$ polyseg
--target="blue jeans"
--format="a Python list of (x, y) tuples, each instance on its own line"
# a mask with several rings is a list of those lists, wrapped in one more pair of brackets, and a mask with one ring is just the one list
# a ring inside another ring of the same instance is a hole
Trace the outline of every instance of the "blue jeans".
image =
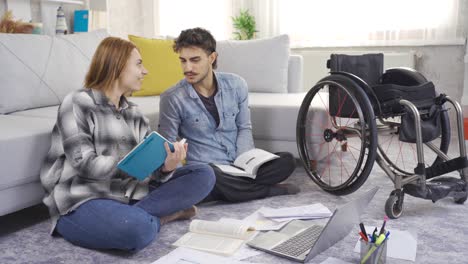
[(187, 165), (176, 170), (172, 178), (167, 182), (155, 187), (150, 187), (150, 193), (143, 199), (131, 205), (108, 199), (95, 199), (87, 201), (71, 212), (59, 218), (56, 229), (67, 241), (79, 246), (96, 249), (117, 249), (129, 251), (139, 251), (148, 245), (156, 238), (160, 228), (159, 217), (165, 216), (190, 207), (200, 201), (209, 194), (213, 187), (215, 182), (214, 172), (210, 166), (202, 164)]

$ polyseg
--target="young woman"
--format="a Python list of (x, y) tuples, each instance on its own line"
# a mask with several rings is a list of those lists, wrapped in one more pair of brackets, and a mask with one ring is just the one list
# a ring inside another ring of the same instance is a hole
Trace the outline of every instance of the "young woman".
[(170, 151), (166, 142), (167, 157), (163, 166), (144, 181), (139, 181), (119, 170), (116, 166), (118, 161), (151, 132), (148, 121), (138, 109), (136, 105), (126, 100), (126, 95), (138, 90), (147, 71), (144, 67), (139, 52), (131, 42), (116, 37), (108, 37), (101, 42), (95, 53), (85, 80), (85, 88), (73, 92), (65, 97), (59, 108), (57, 121), (52, 133), (52, 145), (41, 171), (41, 181), (46, 191), (46, 195), (43, 201), (48, 206), (52, 221), (52, 234), (58, 233), (71, 243), (84, 247), (98, 249), (118, 249), (130, 251), (137, 251), (148, 245), (156, 238), (161, 225), (173, 220), (190, 218), (196, 214), (196, 209), (193, 205), (202, 200), (213, 188), (215, 180), (213, 170), (207, 165), (193, 165), (176, 168), (180, 161), (186, 158), (187, 144), (174, 142), (174, 152)]

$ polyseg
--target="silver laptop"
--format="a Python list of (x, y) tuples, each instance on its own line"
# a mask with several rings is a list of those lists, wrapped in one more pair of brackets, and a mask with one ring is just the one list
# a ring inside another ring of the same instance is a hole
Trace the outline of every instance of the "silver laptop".
[(295, 220), (290, 222), (279, 231), (271, 231), (257, 235), (254, 239), (248, 242), (247, 245), (260, 250), (279, 256), (300, 262), (306, 262), (335, 244), (347, 236), (360, 222), (360, 216), (379, 188), (377, 186), (356, 199), (336, 209), (325, 226), (316, 225), (309, 221)]

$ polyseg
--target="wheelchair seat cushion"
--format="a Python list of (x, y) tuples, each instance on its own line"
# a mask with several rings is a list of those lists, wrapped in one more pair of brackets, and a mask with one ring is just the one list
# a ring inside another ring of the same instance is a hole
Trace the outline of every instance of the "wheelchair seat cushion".
[(425, 108), (429, 107), (433, 104), (433, 100), (436, 96), (436, 93), (434, 85), (432, 82), (427, 82), (421, 85), (407, 86), (392, 84), (383, 84), (371, 86), (383, 108), (387, 108), (385, 109), (391, 108), (393, 112), (400, 112), (402, 108), (398, 102), (399, 100), (404, 99), (409, 101), (416, 105), (419, 108)]
[(403, 142), (414, 143), (416, 142), (415, 131), (416, 130), (413, 113), (398, 102), (402, 99), (408, 100), (418, 108), (420, 116), (420, 123), (422, 135), (422, 141), (427, 142), (431, 141), (440, 136), (441, 131), (440, 114), (442, 110), (441, 106), (435, 104), (436, 93), (435, 88), (432, 82), (427, 82), (423, 84), (412, 86), (405, 86), (393, 84), (387, 84), (377, 85), (372, 87), (380, 103), (383, 116), (390, 116), (401, 115), (401, 124), (399, 132), (399, 140)]

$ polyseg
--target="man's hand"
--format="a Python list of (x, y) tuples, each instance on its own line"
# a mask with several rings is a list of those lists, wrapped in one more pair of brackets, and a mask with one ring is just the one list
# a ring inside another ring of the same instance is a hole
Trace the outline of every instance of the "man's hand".
[(188, 143), (178, 142), (173, 142), (174, 152), (171, 151), (167, 142), (166, 143), (165, 141), (164, 146), (166, 150), (167, 156), (165, 160), (164, 164), (162, 168), (162, 172), (170, 172), (176, 169), (176, 168), (179, 163), (180, 162), (186, 158), (186, 154), (188, 147)]

